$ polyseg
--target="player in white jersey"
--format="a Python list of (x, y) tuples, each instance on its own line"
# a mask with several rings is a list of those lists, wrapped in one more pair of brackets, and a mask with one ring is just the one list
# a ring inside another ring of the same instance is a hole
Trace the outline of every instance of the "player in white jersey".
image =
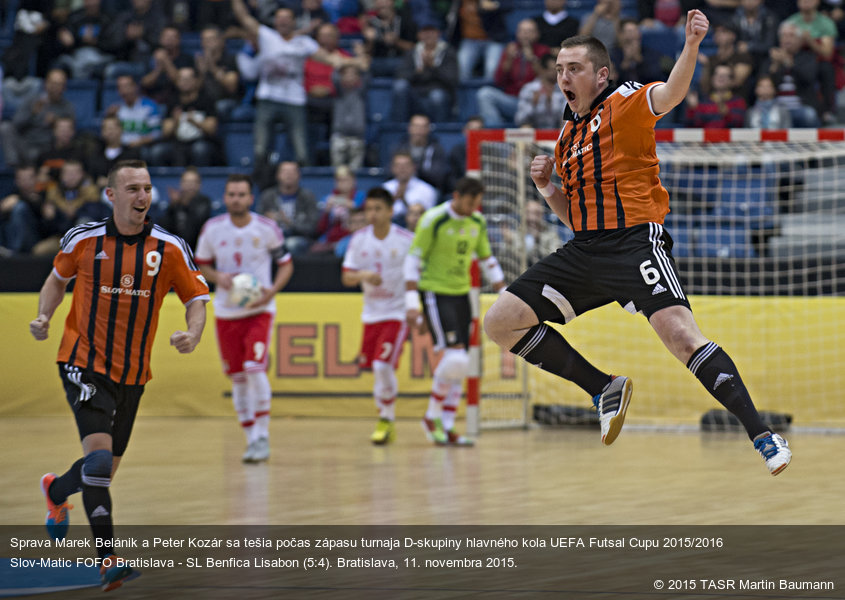
[(368, 226), (353, 234), (342, 265), (342, 283), (350, 287), (361, 285), (364, 295), (362, 321), (364, 325), (359, 362), (361, 369), (372, 369), (374, 376), (373, 393), (380, 419), (370, 440), (375, 444), (385, 444), (395, 439), (395, 402), (398, 386), (395, 372), (408, 331), (405, 321), (405, 288), (403, 265), (413, 238), (411, 232), (391, 222), (393, 214), (393, 198), (384, 188), (372, 188), (366, 195), (364, 205)]
[[(217, 285), (213, 304), (216, 318), (217, 339), (225, 374), (231, 378), (233, 404), (247, 438), (247, 449), (243, 457), (244, 462), (260, 462), (269, 459), (269, 417), (272, 392), (267, 374), (268, 352), (275, 312), (274, 295), (285, 287), (293, 274), (293, 263), (290, 254), (285, 251), (283, 234), (275, 222), (249, 210), (253, 203), (252, 182), (247, 175), (233, 174), (228, 177), (223, 197), (227, 212), (206, 222), (199, 236), (195, 259), (206, 279)], [(242, 307), (232, 305), (228, 299), (233, 277), (240, 273), (250, 273), (260, 281), (263, 293), (260, 298)], [(276, 275), (272, 277), (272, 261), (278, 264)]]

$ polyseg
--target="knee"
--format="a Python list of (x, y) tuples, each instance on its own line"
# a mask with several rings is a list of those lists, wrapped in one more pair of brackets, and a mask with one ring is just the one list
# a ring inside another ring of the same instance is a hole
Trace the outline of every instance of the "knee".
[(490, 103), (494, 101), (495, 93), (495, 88), (488, 86), (482, 86), (477, 93), (477, 103)]
[(441, 378), (449, 381), (460, 382), (466, 377), (469, 371), (469, 356), (466, 350), (455, 348), (447, 348), (444, 353), (435, 371), (435, 375)]
[(374, 375), (374, 395), (379, 398), (387, 399), (395, 397), (398, 392), (398, 383), (392, 366), (388, 363), (380, 361), (374, 361), (372, 366)]
[(98, 487), (109, 487), (113, 462), (113, 456), (111, 451), (103, 449), (93, 451), (84, 457), (82, 468), (82, 482), (86, 485)]

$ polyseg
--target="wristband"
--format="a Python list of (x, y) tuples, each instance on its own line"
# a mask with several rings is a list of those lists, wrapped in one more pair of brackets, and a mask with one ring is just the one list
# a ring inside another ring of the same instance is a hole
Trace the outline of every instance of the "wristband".
[(556, 188), (550, 181), (546, 186), (542, 188), (535, 186), (540, 194), (547, 199), (553, 196), (556, 190)]
[(417, 290), (406, 290), (405, 294), (405, 298), (406, 310), (419, 310), (419, 295)]

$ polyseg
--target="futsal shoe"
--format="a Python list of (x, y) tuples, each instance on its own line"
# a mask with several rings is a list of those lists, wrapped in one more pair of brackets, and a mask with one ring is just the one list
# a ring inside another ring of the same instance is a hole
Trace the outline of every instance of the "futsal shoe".
[(50, 486), (57, 476), (53, 473), (48, 473), (42, 476), (40, 484), (42, 492), (46, 500), (47, 505), (46, 526), (47, 531), (51, 538), (58, 540), (64, 539), (68, 531), (69, 521), (68, 511), (74, 507), (66, 502), (59, 504), (55, 504), (51, 499), (49, 495), (49, 490)]
[(395, 440), (395, 430), (394, 423), (387, 419), (380, 419), (375, 430), (372, 434), (370, 439), (374, 445), (384, 445)]
[(443, 445), (463, 447), (471, 447), (475, 445), (475, 440), (461, 435), (452, 430), (445, 431), (447, 439), (446, 443), (437, 445)]
[(753, 441), (755, 449), (758, 451), (765, 461), (768, 469), (773, 476), (777, 475), (785, 469), (789, 464), (791, 460), (792, 454), (787, 442), (781, 435), (770, 432), (766, 432), (757, 436)]
[(256, 462), (255, 455), (257, 440), (255, 440), (251, 442), (250, 441), (242, 457), (242, 462), (247, 463), (252, 463)]
[(422, 426), (428, 440), (438, 445), (444, 445), (448, 442), (448, 438), (442, 424), (441, 419), (438, 418), (434, 419), (423, 418), (422, 422)]
[(632, 382), (629, 378), (622, 376), (612, 376), (611, 381), (603, 388), (602, 393), (592, 398), (599, 416), (601, 429), (601, 440), (604, 445), (611, 445), (619, 435), (623, 426), (628, 406), (631, 398), (633, 386)]
[(119, 561), (115, 554), (109, 554), (103, 560), (100, 569), (100, 573), (102, 588), (104, 592), (113, 590), (122, 586), (125, 582), (140, 576), (140, 572), (135, 571), (123, 561)]
[(252, 462), (259, 462), (268, 461), (270, 453), (269, 440), (265, 437), (260, 437), (255, 442), (255, 446), (252, 458)]

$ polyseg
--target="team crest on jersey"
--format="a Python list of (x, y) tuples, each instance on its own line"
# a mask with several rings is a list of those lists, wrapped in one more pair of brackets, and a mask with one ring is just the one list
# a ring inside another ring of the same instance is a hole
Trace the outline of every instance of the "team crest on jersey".
[(241, 238), (236, 238), (235, 241), (235, 246), (241, 246), (243, 242)]
[(261, 244), (261, 241), (259, 237), (253, 237), (253, 245), (255, 248), (259, 248)]
[(124, 274), (121, 278), (121, 286), (127, 288), (131, 288), (134, 283), (134, 279), (133, 275), (129, 274)]

